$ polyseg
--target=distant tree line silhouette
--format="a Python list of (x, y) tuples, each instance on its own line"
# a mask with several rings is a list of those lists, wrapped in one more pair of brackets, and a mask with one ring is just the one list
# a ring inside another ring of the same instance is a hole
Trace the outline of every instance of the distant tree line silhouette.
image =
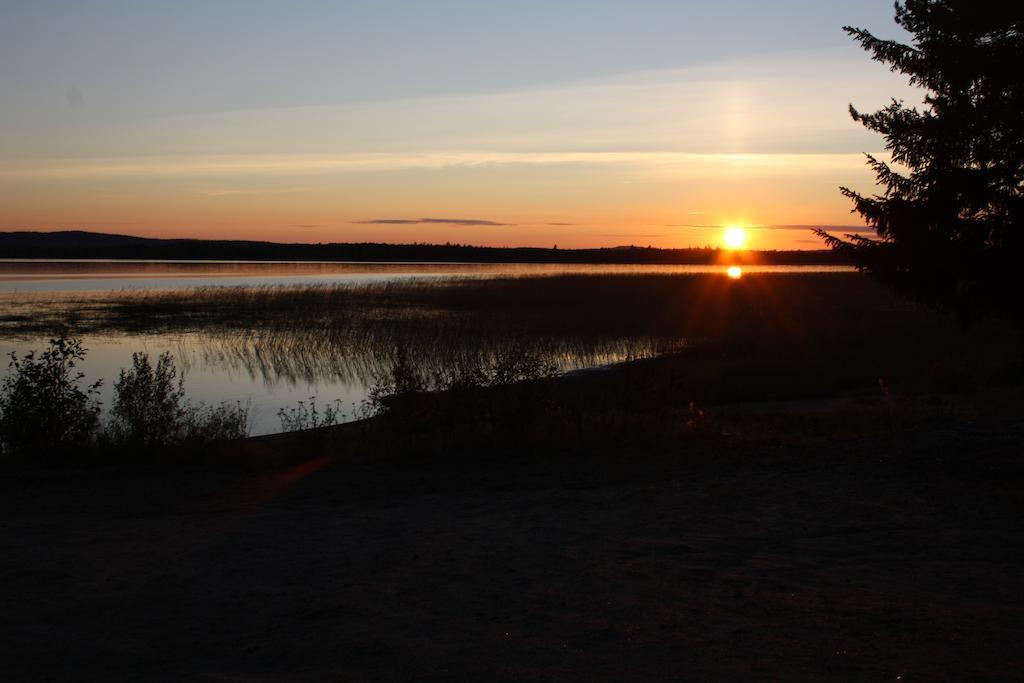
[(456, 244), (321, 243), (313, 244), (185, 239), (156, 239), (76, 231), (56, 232), (16, 232), (0, 233), (0, 258), (98, 258), (121, 259), (354, 261), (376, 262), (396, 261), (500, 263), (659, 264), (712, 264), (727, 261), (740, 264), (837, 264), (846, 262), (843, 255), (827, 250), (801, 251), (752, 251), (734, 252), (713, 248), (665, 249), (633, 246), (593, 249), (484, 247)]

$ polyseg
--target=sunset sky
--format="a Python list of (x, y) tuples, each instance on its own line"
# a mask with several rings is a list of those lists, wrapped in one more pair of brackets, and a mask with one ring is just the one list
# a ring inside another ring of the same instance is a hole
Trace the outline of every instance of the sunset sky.
[(456, 242), (485, 245), (582, 247), (631, 244), (673, 247), (720, 245), (724, 225), (746, 224), (752, 248), (821, 248), (806, 226), (857, 226), (838, 185), (870, 191), (874, 181), (862, 153), (879, 153), (884, 143), (848, 118), (847, 104), (869, 111), (894, 97), (920, 101), (904, 80), (871, 59), (840, 30), (845, 23), (868, 28), (880, 36), (907, 39), (894, 24), (890, 0), (659, 2), (639, 0), (441, 2), (94, 1), (9, 0), (0, 7), (0, 230), (80, 229), (148, 236), (320, 241)]

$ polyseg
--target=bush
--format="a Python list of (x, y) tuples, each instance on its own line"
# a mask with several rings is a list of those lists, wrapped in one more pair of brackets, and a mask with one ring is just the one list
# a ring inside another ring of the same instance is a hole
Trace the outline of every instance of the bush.
[(343, 416), (341, 399), (337, 399), (325, 405), (322, 411), (318, 409), (316, 396), (310, 397), (308, 405), (305, 401), (298, 401), (296, 408), (280, 409), (277, 414), (282, 424), (282, 431), (295, 431), (325, 427), (337, 424)]
[(92, 442), (99, 425), (100, 403), (97, 396), (101, 381), (82, 387), (84, 373), (73, 371), (86, 353), (79, 340), (62, 336), (50, 340), (49, 347), (37, 356), (33, 350), (20, 359), (12, 351), (9, 366), (11, 373), (0, 382), (0, 448), (6, 453), (50, 452), (85, 447)]
[[(449, 412), (464, 420), (472, 413), (488, 412), (491, 399), (485, 400), (480, 391), (494, 387), (506, 387), (554, 377), (558, 374), (557, 365), (547, 356), (520, 346), (512, 346), (489, 360), (469, 361), (450, 359), (430, 376), (410, 360), (408, 352), (402, 347), (396, 347), (389, 369), (377, 379), (361, 409), (361, 416), (368, 417), (385, 414), (428, 421), (434, 418), (429, 413), (443, 400)], [(517, 399), (524, 398), (524, 392), (519, 391), (506, 397), (504, 408), (510, 421), (521, 417), (521, 406), (513, 406), (506, 400), (510, 397)], [(427, 392), (444, 392), (444, 399), (431, 399)]]
[(131, 370), (122, 370), (114, 387), (114, 396), (108, 433), (112, 441), (146, 447), (164, 445), (181, 440), (187, 413), (184, 404), (184, 379), (179, 377), (171, 355), (167, 351), (158, 357), (156, 365), (152, 366), (147, 353), (133, 353)]
[(171, 353), (165, 352), (159, 356), (155, 365), (151, 363), (147, 353), (135, 353), (132, 357), (132, 369), (122, 371), (114, 386), (115, 394), (111, 410), (111, 420), (107, 430), (108, 439), (114, 444), (142, 447), (153, 447), (189, 442), (204, 442), (245, 437), (248, 432), (248, 405), (237, 404), (233, 406), (223, 403), (218, 406), (192, 405), (185, 400), (184, 377), (179, 377)]
[(183, 440), (187, 442), (200, 443), (225, 440), (241, 439), (248, 436), (250, 428), (249, 420), (250, 402), (233, 404), (223, 403), (214, 406), (186, 404), (186, 410)]
[(518, 345), (507, 350), (491, 362), (467, 369), (458, 367), (439, 374), (436, 383), (442, 389), (478, 388), (494, 386), (504, 386), (521, 382), (555, 377), (558, 373), (557, 365), (543, 354), (530, 351)]
[(374, 386), (369, 390), (367, 398), (361, 407), (361, 416), (367, 418), (405, 407), (419, 395), (431, 389), (429, 383), (422, 371), (411, 362), (405, 347), (400, 346), (395, 348), (391, 362), (385, 374), (377, 377)]

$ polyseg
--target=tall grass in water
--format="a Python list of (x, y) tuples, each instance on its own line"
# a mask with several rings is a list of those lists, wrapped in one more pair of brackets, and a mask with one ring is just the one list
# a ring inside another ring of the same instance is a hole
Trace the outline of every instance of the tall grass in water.
[[(204, 361), (237, 369), (271, 382), (335, 380), (372, 386), (391, 368), (393, 349), (403, 347), (423, 377), (432, 377), (453, 367), (485, 367), (518, 350), (547, 359), (564, 370), (685, 349), (685, 357), (702, 360), (689, 369), (691, 385), (710, 386), (713, 379), (704, 368), (720, 367), (721, 384), (729, 384), (731, 394), (770, 394), (781, 384), (810, 384), (827, 377), (875, 386), (879, 377), (897, 381), (896, 374), (923, 377), (933, 367), (998, 375), (1016, 346), (997, 325), (964, 331), (952, 319), (905, 302), (860, 274), (760, 274), (733, 280), (717, 275), (568, 275), (540, 278), (397, 281), (369, 285), (267, 286), (131, 292), (67, 299), (60, 303), (61, 321), (72, 320), (76, 332), (179, 333), (202, 332)], [(5, 321), (7, 331), (23, 330), (20, 315)], [(46, 318), (44, 311), (32, 324)]]
[[(858, 274), (762, 274), (735, 281), (716, 275), (581, 275), (529, 278), (400, 281), (359, 286), (351, 285), (208, 287), (177, 290), (143, 290), (64, 298), (52, 303), (62, 319), (73, 312), (72, 332), (249, 329), (253, 328), (339, 330), (370, 337), (427, 328), (443, 328), (443, 335), (503, 336), (520, 329), (531, 336), (692, 338), (771, 332), (792, 336), (824, 332), (832, 328), (882, 324), (891, 328), (900, 321), (946, 325), (945, 319), (900, 301), (870, 280)], [(26, 315), (4, 322), (7, 333), (39, 329), (24, 322)], [(33, 298), (41, 323), (47, 322), (46, 302)]]

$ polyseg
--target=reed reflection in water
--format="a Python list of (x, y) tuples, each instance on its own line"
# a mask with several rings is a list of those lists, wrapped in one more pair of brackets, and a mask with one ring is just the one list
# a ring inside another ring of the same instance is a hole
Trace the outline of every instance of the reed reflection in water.
[[(83, 339), (91, 350), (84, 369), (90, 378), (116, 379), (118, 370), (129, 365), (132, 351), (171, 351), (188, 374), (187, 391), (193, 399), (211, 402), (253, 399), (256, 434), (277, 430), (276, 410), (315, 395), (324, 402), (338, 399), (355, 408), (402, 354), (421, 377), (457, 376), (519, 356), (536, 358), (562, 372), (655, 355), (685, 346), (699, 353), (756, 355), (776, 349), (790, 355), (829, 347), (859, 334), (850, 321), (878, 319), (879, 294), (860, 274), (755, 274), (735, 280), (721, 275), (565, 275), (543, 278), (424, 280), (355, 285), (209, 287), (156, 291), (7, 295), (0, 322), (0, 336), (8, 340), (6, 348), (22, 352), (42, 346), (60, 328)], [(908, 318), (902, 312), (889, 326)]]
[(422, 336), (353, 335), (337, 330), (270, 329), (266, 330), (223, 331), (177, 342), (177, 353), (192, 367), (219, 370), (246, 377), (267, 387), (344, 384), (367, 388), (390, 374), (401, 352), (418, 374), (428, 378), (451, 372), (467, 372), (473, 369), (494, 366), (511, 357), (524, 356), (541, 359), (563, 372), (654, 356), (681, 345), (653, 339), (590, 339), (510, 337), (452, 335), (446, 337), (426, 328)]
[(89, 352), (83, 367), (88, 378), (105, 380), (103, 403), (110, 405), (109, 391), (121, 368), (129, 366), (132, 352), (145, 351), (154, 356), (169, 350), (187, 376), (186, 389), (190, 399), (210, 403), (253, 400), (253, 434), (278, 431), (277, 411), (313, 396), (324, 402), (342, 400), (345, 419), (357, 416), (371, 389), (390, 376), (399, 356), (434, 389), (445, 386), (445, 380), (500, 365), (516, 358), (530, 358), (562, 372), (653, 356), (679, 346), (681, 340), (658, 333), (645, 333), (623, 318), (618, 324), (582, 319), (584, 310), (578, 305), (574, 315), (555, 315), (548, 305), (522, 305), (539, 294), (533, 288), (512, 298), (496, 296), (495, 282), (482, 291), (450, 282), (446, 285), (407, 284), (366, 287), (300, 287), (204, 288), (164, 292), (122, 292), (60, 298), (22, 295), (8, 308), (2, 329), (9, 341), (0, 350), (22, 352), (45, 347), (47, 337), (62, 329), (83, 339)]

